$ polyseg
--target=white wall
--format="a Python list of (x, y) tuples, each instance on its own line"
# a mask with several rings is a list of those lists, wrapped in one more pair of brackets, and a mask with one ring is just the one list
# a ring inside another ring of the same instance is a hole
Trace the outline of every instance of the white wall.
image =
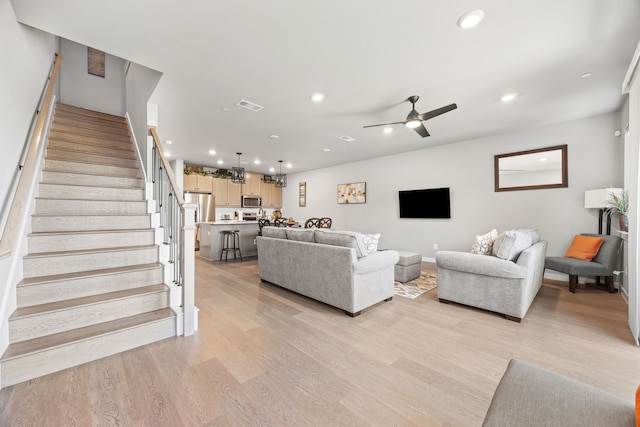
[[(0, 0), (0, 38), (3, 48), (3, 59), (0, 65), (0, 125), (0, 197), (5, 207), (13, 177), (18, 165), (23, 146), (28, 134), (29, 128), (56, 51), (56, 40), (54, 36), (17, 23), (9, 0)], [(10, 280), (13, 269), (20, 268), (20, 261), (11, 257), (0, 259), (0, 353), (4, 352), (8, 342), (8, 317), (15, 308), (15, 287)], [(12, 264), (15, 260), (18, 265)]]
[(128, 112), (141, 156), (146, 170), (149, 171), (147, 159), (149, 151), (147, 145), (151, 138), (148, 138), (148, 119), (147, 102), (155, 89), (162, 75), (162, 73), (135, 63), (130, 63), (126, 76), (126, 111)]
[(13, 177), (18, 167), (20, 156), (26, 140), (31, 122), (41, 94), (56, 51), (56, 42), (54, 36), (17, 23), (9, 0), (0, 0), (0, 38), (3, 48), (3, 59), (0, 65), (0, 122), (0, 147), (2, 155), (0, 155), (0, 201), (5, 205)]
[(64, 58), (61, 70), (60, 89), (62, 103), (124, 117), (125, 109), (125, 60), (108, 54), (105, 59), (105, 78), (92, 75), (87, 72), (87, 46), (64, 39), (61, 42), (61, 52)]
[[(488, 137), (381, 158), (297, 174), (288, 175), (289, 186), (283, 191), (283, 215), (301, 221), (311, 217), (332, 216), (334, 228), (381, 234), (380, 247), (420, 252), (425, 258), (435, 258), (434, 244), (438, 244), (438, 250), (469, 250), (475, 235), (485, 233), (496, 227), (500, 231), (515, 228), (536, 228), (549, 243), (547, 255), (563, 255), (574, 235), (583, 232), (597, 232), (597, 212), (583, 209), (584, 190), (622, 185), (621, 141), (612, 134), (621, 125), (619, 112), (537, 129)], [(494, 155), (558, 145), (568, 144), (569, 188), (502, 192), (494, 192)], [(450, 187), (452, 216), (450, 220), (412, 219), (399, 219), (398, 190), (405, 190)], [(337, 205), (337, 184), (366, 181), (367, 203), (355, 205)], [(301, 180), (307, 182), (307, 207), (298, 207), (298, 184)]]

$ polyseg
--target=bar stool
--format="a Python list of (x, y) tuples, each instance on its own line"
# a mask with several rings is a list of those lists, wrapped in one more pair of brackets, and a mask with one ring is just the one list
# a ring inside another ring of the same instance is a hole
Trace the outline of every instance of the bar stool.
[(225, 262), (227, 262), (228, 256), (228, 252), (231, 251), (233, 252), (233, 258), (236, 259), (237, 258), (236, 253), (239, 254), (240, 259), (242, 262), (242, 256), (240, 248), (239, 230), (221, 230), (222, 236), (222, 247), (220, 255), (220, 260), (221, 262), (224, 254), (225, 258)]

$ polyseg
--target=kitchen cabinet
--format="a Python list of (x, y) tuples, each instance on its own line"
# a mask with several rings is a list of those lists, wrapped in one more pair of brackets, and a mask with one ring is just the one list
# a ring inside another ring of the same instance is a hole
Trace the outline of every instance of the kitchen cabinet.
[(282, 187), (276, 187), (274, 183), (261, 183), (260, 192), (261, 190), (262, 206), (264, 208), (270, 208), (281, 209), (282, 205)]
[(260, 196), (261, 192), (260, 193), (261, 188), (260, 184), (261, 184), (261, 174), (247, 172), (245, 176), (245, 184), (242, 185), (242, 195), (249, 196)]
[(185, 192), (189, 191), (196, 192), (211, 193), (213, 188), (212, 187), (212, 181), (213, 181), (211, 176), (204, 176), (196, 174), (192, 174), (188, 175), (185, 174), (183, 177), (183, 186)]
[(230, 179), (218, 178), (213, 178), (213, 193), (215, 196), (215, 200), (216, 206), (237, 207), (241, 207), (241, 184), (233, 183)]

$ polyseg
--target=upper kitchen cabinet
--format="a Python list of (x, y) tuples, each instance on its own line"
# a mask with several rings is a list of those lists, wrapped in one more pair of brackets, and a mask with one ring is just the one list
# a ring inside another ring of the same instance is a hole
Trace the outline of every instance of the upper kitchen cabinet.
[(183, 183), (184, 191), (208, 193), (211, 193), (213, 190), (213, 180), (211, 176), (203, 176), (195, 173), (189, 175), (185, 174), (183, 178)]
[(278, 209), (282, 208), (282, 188), (276, 187), (274, 183), (268, 183), (262, 182), (260, 188), (263, 208), (273, 208)]
[(249, 196), (261, 196), (261, 188), (260, 184), (261, 180), (261, 174), (247, 172), (245, 176), (245, 184), (242, 185), (242, 195)]
[(233, 183), (230, 179), (218, 178), (213, 178), (213, 193), (215, 196), (215, 202), (216, 206), (235, 207), (241, 207), (241, 184)]

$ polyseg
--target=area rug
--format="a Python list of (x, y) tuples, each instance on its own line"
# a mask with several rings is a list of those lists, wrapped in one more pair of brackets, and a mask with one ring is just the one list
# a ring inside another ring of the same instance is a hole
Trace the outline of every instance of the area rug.
[(404, 297), (414, 299), (426, 292), (427, 292), (437, 287), (437, 276), (435, 273), (422, 271), (420, 277), (404, 284), (394, 281), (395, 295)]

